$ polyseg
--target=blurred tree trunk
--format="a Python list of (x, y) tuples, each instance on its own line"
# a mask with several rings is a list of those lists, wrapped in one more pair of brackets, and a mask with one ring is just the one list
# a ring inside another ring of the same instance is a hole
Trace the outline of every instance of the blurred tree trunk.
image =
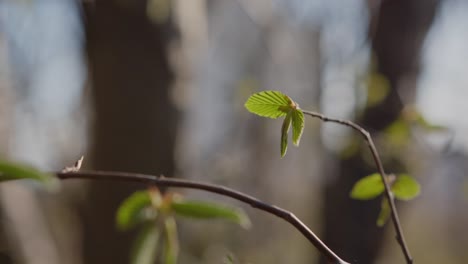
[[(173, 77), (168, 61), (166, 49), (168, 43), (167, 24), (153, 24), (146, 14), (146, 1), (122, 1), (97, 0), (85, 5), (85, 19), (87, 38), (87, 48), (92, 86), (92, 97), (95, 109), (91, 165), (95, 169), (139, 172), (171, 176), (174, 170), (173, 151), (175, 136), (175, 109), (171, 104), (169, 98), (169, 88)], [(116, 208), (121, 201), (139, 186), (126, 183), (102, 182), (92, 184), (83, 206), (83, 232), (84, 259), (86, 264), (119, 263), (128, 263), (133, 235), (116, 232), (114, 221)]]
[[(372, 39), (372, 48), (377, 61), (376, 70), (387, 78), (390, 84), (390, 92), (382, 102), (375, 106), (366, 109), (357, 122), (370, 131), (375, 136), (398, 118), (405, 102), (413, 100), (419, 68), (419, 60), (420, 50), (426, 34), (432, 23), (437, 7), (438, 0), (427, 1), (423, 0), (395, 0), (393, 1), (382, 1), (377, 19), (373, 21), (375, 27)], [(324, 237), (327, 244), (346, 260), (363, 264), (374, 263), (383, 239), (383, 229), (376, 227), (376, 220), (380, 206), (380, 199), (365, 202), (353, 200), (349, 197), (350, 190), (354, 183), (361, 178), (376, 171), (375, 166), (370, 166), (364, 161), (362, 153), (358, 152), (351, 157), (341, 160), (336, 156), (336, 166), (333, 170), (336, 175), (328, 183), (325, 189), (325, 232)], [(403, 165), (399, 161), (385, 164), (386, 172), (401, 171)]]

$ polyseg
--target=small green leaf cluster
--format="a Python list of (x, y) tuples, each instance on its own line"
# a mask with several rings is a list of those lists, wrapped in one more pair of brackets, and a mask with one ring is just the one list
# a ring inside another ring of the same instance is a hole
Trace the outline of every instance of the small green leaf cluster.
[(139, 233), (132, 249), (131, 264), (149, 264), (155, 263), (158, 259), (165, 264), (173, 264), (177, 263), (179, 247), (175, 217), (178, 216), (186, 218), (209, 219), (224, 219), (238, 224), (245, 228), (250, 227), (250, 220), (243, 210), (237, 208), (233, 208), (222, 204), (191, 200), (186, 200), (180, 195), (172, 193), (168, 193), (163, 196), (156, 187), (151, 189), (142, 191), (138, 191), (134, 193), (121, 203), (116, 215), (116, 224), (118, 229), (124, 231), (136, 227), (137, 225), (141, 226)]
[(59, 182), (57, 178), (53, 175), (48, 173), (41, 172), (41, 171), (27, 165), (4, 161), (0, 159), (0, 182), (6, 181), (17, 180), (31, 180), (39, 183), (50, 190), (54, 190), (58, 188)]
[[(246, 109), (252, 113), (261, 116), (275, 119), (279, 117), (284, 117), (283, 124), (281, 130), (281, 158), (286, 154), (288, 142), (288, 133), (292, 125), (293, 135), (293, 144), (298, 145), (304, 129), (304, 114), (299, 105), (288, 96), (278, 91), (264, 91), (254, 94), (249, 97), (245, 104)], [(368, 176), (356, 182), (350, 194), (351, 197), (358, 200), (369, 200), (378, 197), (384, 192), (385, 188), (380, 174), (376, 173)], [(416, 197), (420, 192), (420, 185), (411, 177), (405, 174), (401, 174), (397, 176), (391, 174), (391, 191), (396, 199), (403, 200), (410, 200)], [(388, 84), (384, 77), (375, 74), (369, 81), (374, 84), (376, 90), (371, 103), (377, 103), (385, 97), (388, 89)], [(376, 224), (383, 227), (391, 212), (388, 200), (384, 197), (382, 200), (381, 211)], [(423, 119), (421, 115), (414, 111), (405, 111), (405, 118), (416, 121), (426, 127), (439, 129), (433, 126)], [(403, 138), (407, 138), (407, 130), (401, 129), (401, 125), (397, 124), (390, 128), (391, 135), (396, 135)], [(352, 150), (357, 150), (355, 145)]]
[(245, 104), (247, 110), (262, 117), (266, 117), (275, 119), (279, 117), (285, 117), (282, 124), (281, 135), (280, 152), (282, 158), (286, 154), (288, 143), (288, 134), (292, 125), (292, 139), (294, 145), (299, 146), (304, 127), (304, 115), (298, 104), (286, 95), (278, 91), (263, 91), (254, 94), (249, 97)]
[[(374, 173), (361, 179), (355, 183), (350, 193), (351, 198), (359, 200), (368, 200), (373, 199), (379, 196), (384, 192), (385, 188), (381, 175), (378, 173)], [(406, 174), (400, 174), (396, 176), (392, 174), (387, 177), (391, 183), (391, 192), (396, 199), (406, 201), (413, 199), (420, 194), (420, 185), (414, 178)], [(391, 211), (388, 200), (384, 197), (381, 204), (381, 209), (377, 221), (377, 226), (382, 226), (386, 223)]]

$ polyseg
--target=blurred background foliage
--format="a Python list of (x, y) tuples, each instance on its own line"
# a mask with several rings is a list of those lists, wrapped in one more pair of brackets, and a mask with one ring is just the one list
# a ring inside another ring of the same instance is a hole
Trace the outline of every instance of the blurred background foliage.
[[(349, 194), (354, 182), (376, 171), (363, 141), (347, 128), (308, 119), (300, 148), (292, 148), (282, 160), (278, 154), (279, 123), (261, 119), (248, 113), (243, 106), (249, 94), (263, 90), (279, 90), (294, 98), (302, 108), (356, 121), (373, 133), (388, 172), (414, 175), (422, 185), (421, 197), (400, 206), (403, 226), (415, 259), (421, 263), (468, 263), (466, 197), (467, 181), (468, 119), (464, 118), (468, 93), (466, 15), (468, 3), (458, 0), (255, 0), (81, 0), (2, 0), (0, 7), (0, 159), (27, 163), (45, 170), (59, 170), (85, 154), (87, 168), (138, 172), (208, 181), (233, 187), (293, 211), (324, 239), (329, 246), (345, 259), (355, 263), (399, 263), (403, 261), (390, 226), (377, 227), (375, 223), (381, 202), (351, 200)], [(66, 182), (59, 193), (47, 194), (25, 183), (12, 182), (0, 185), (0, 263), (78, 264), (85, 263), (128, 263), (134, 233), (117, 231), (113, 222), (118, 205), (132, 193), (146, 187), (136, 184), (105, 182)], [(179, 263), (269, 263), (323, 263), (316, 251), (301, 235), (281, 221), (246, 207), (253, 226), (249, 231), (222, 222), (181, 221), (178, 226), (180, 253)], [(238, 206), (237, 202), (214, 195), (192, 191), (181, 191), (187, 198), (219, 201)]]

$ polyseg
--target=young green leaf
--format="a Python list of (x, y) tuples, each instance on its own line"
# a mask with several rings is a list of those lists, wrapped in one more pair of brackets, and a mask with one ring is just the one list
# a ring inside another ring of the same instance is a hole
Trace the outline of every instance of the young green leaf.
[(154, 264), (156, 261), (158, 247), (160, 235), (160, 232), (155, 222), (149, 222), (141, 229), (133, 245), (131, 257), (131, 264)]
[(355, 183), (350, 194), (351, 198), (359, 200), (369, 200), (374, 198), (380, 195), (384, 190), (384, 186), (380, 174), (375, 173), (361, 179)]
[(245, 107), (252, 113), (265, 117), (273, 118), (275, 119), (279, 117), (284, 116), (292, 109), (293, 102), (289, 97), (278, 91), (261, 91), (263, 92), (256, 93), (250, 96), (246, 102)]
[(280, 149), (281, 157), (284, 157), (286, 153), (288, 144), (288, 133), (291, 126), (291, 120), (293, 111), (290, 111), (286, 116), (284, 120), (283, 121), (281, 132), (281, 142)]
[(367, 85), (367, 107), (371, 107), (376, 105), (386, 98), (390, 90), (390, 84), (387, 78), (383, 75), (376, 72), (374, 73), (370, 73), (367, 77), (366, 83)]
[(242, 209), (238, 208), (232, 208), (221, 204), (204, 202), (200, 201), (186, 201), (183, 200), (179, 201), (173, 201), (171, 205), (172, 210), (177, 214), (181, 216), (197, 218), (204, 219), (224, 219), (232, 221), (240, 225), (245, 228), (250, 227), (250, 221), (247, 215)]
[(414, 123), (425, 129), (426, 131), (431, 132), (447, 131), (449, 129), (448, 128), (441, 125), (431, 123), (419, 112), (415, 106), (412, 106), (406, 105), (401, 114), (403, 119), (408, 122), (410, 123)]
[(428, 121), (420, 114), (418, 118), (416, 119), (416, 123), (420, 125), (420, 126), (428, 131), (433, 132), (444, 131), (448, 131), (448, 128), (445, 126), (431, 123)]
[(223, 259), (223, 264), (234, 264), (234, 258), (233, 254), (230, 253), (226, 255)]
[(42, 172), (38, 170), (26, 165), (22, 165), (5, 161), (0, 161), (0, 181), (18, 180), (23, 179), (28, 179), (37, 181), (43, 183), (47, 187), (54, 189), (58, 187), (59, 183), (58, 179), (54, 175), (47, 173)]
[(304, 115), (301, 109), (294, 109), (292, 112), (292, 134), (293, 144), (297, 146), (299, 145), (301, 137), (303, 132), (304, 126)]
[(382, 201), (381, 202), (381, 207), (379, 215), (376, 222), (377, 226), (381, 227), (384, 226), (388, 219), (390, 215), (391, 211), (388, 200), (386, 197), (383, 197)]
[(404, 174), (400, 174), (397, 178), (393, 185), (392, 185), (391, 189), (395, 197), (396, 198), (400, 200), (410, 200), (414, 198), (419, 195), (420, 191), (420, 186), (418, 182), (413, 178), (411, 176)]
[(177, 234), (177, 226), (175, 221), (173, 217), (167, 217), (164, 222), (165, 226), (165, 241), (163, 253), (164, 259), (164, 264), (176, 264), (179, 252), (179, 244)]
[(395, 121), (386, 128), (385, 129), (386, 137), (389, 143), (393, 146), (403, 146), (407, 143), (411, 136), (411, 128), (409, 123), (405, 121), (400, 118)]
[[(144, 221), (154, 219), (156, 215), (156, 210), (152, 210), (151, 209), (152, 202), (151, 197), (149, 191), (138, 191), (134, 193), (123, 201), (117, 211), (116, 218), (116, 224), (119, 230), (127, 230)], [(151, 214), (148, 214), (148, 210), (151, 210)]]

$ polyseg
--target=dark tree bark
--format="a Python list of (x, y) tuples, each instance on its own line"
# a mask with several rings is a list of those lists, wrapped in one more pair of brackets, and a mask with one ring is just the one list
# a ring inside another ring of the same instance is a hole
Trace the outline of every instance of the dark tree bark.
[[(92, 149), (90, 154), (92, 167), (96, 169), (138, 172), (172, 176), (174, 169), (173, 153), (175, 136), (175, 124), (176, 112), (169, 99), (169, 88), (173, 77), (168, 61), (166, 49), (168, 42), (168, 25), (153, 24), (146, 14), (146, 1), (124, 1), (97, 0), (85, 5), (85, 19), (87, 39), (87, 48), (92, 88), (92, 98), (95, 112)], [(116, 232), (114, 221), (116, 209), (121, 201), (139, 186), (129, 184), (109, 183), (92, 183), (82, 210), (84, 234), (83, 232), (84, 262), (90, 264), (117, 263), (128, 263), (133, 238), (132, 234)]]
[[(437, 7), (438, 1), (412, 0), (393, 0), (391, 1), (382, 1), (377, 19), (374, 20), (375, 34), (372, 38), (372, 48), (377, 60), (377, 70), (389, 80), (391, 91), (383, 101), (377, 105), (366, 109), (357, 122), (373, 134), (377, 134), (398, 118), (405, 103), (413, 99), (419, 68), (420, 50), (425, 36), (432, 23)], [(327, 185), (325, 189), (325, 242), (339, 255), (345, 259), (354, 262), (364, 264), (374, 262), (382, 243), (383, 229), (377, 227), (375, 223), (380, 206), (380, 200), (365, 201), (365, 202), (349, 199), (349, 193), (354, 183), (361, 178), (376, 171), (375, 166), (370, 166), (365, 162), (361, 153), (357, 153), (353, 156), (342, 161), (335, 157), (337, 169), (333, 170), (336, 175)], [(403, 165), (397, 161), (385, 164), (386, 172), (392, 172), (404, 170)]]

